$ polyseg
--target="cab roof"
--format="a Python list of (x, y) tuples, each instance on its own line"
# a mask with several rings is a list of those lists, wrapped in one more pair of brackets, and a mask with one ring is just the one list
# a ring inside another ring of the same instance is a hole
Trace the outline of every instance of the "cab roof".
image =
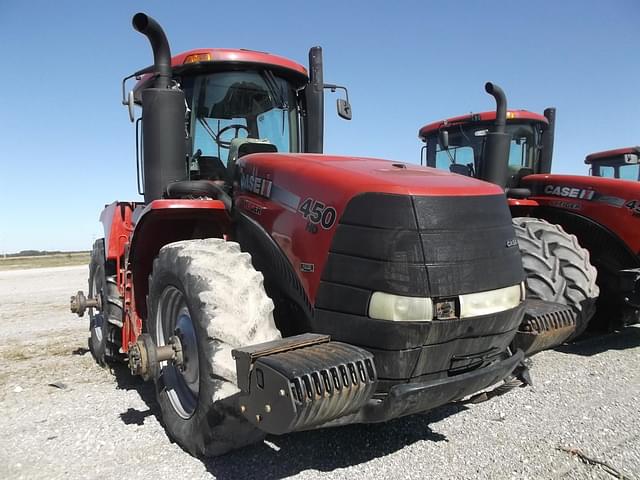
[[(424, 141), (428, 135), (438, 131), (443, 127), (470, 124), (480, 122), (495, 121), (496, 114), (495, 110), (486, 112), (474, 113), (470, 113), (465, 115), (454, 117), (425, 125), (419, 131), (419, 138)], [(548, 119), (540, 114), (525, 110), (507, 110), (507, 122), (519, 120), (523, 120), (543, 123), (548, 126)]]
[(593, 153), (586, 156), (585, 160), (585, 164), (591, 164), (595, 162), (602, 161), (627, 154), (640, 154), (640, 147), (636, 146), (631, 147), (626, 147)]
[[(308, 79), (308, 73), (305, 67), (284, 57), (264, 52), (242, 49), (206, 48), (200, 48), (187, 51), (176, 55), (171, 58), (171, 67), (176, 74), (187, 70), (200, 68), (205, 69), (224, 64), (232, 64), (263, 65), (288, 74), (305, 83)], [(142, 76), (133, 89), (137, 91), (145, 86), (152, 77), (153, 65), (138, 72)]]

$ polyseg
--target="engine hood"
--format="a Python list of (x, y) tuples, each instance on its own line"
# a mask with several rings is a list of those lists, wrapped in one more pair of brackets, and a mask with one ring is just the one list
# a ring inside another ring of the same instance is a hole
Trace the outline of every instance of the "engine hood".
[(309, 154), (256, 153), (244, 156), (238, 162), (244, 174), (251, 174), (255, 168), (255, 174), (277, 177), (280, 182), (288, 183), (302, 177), (312, 179), (316, 185), (323, 185), (353, 195), (364, 192), (374, 192), (426, 196), (438, 196), (459, 195), (464, 196), (493, 195), (503, 193), (498, 186), (475, 179), (413, 164), (372, 158)]

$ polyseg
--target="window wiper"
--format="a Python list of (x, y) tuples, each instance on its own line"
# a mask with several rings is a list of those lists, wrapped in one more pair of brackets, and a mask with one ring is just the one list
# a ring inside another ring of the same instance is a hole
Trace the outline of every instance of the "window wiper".
[(277, 81), (273, 73), (269, 70), (264, 70), (262, 73), (270, 93), (275, 101), (276, 103), (276, 107), (282, 109), (288, 109), (288, 105), (285, 99), (284, 93), (283, 89), (281, 85), (279, 86)]

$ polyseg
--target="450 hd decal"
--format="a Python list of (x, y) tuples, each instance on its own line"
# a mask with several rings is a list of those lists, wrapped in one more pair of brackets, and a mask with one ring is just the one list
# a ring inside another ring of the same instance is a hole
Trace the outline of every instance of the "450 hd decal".
[(640, 217), (640, 200), (630, 200), (624, 204), (625, 207), (631, 211), (633, 215), (639, 215)]
[[(319, 225), (325, 229), (330, 229), (334, 224), (337, 217), (337, 213), (334, 207), (325, 205), (323, 202), (311, 198), (307, 198), (302, 202), (298, 208), (298, 212), (302, 214), (303, 218), (307, 219), (312, 226)], [(311, 232), (313, 229), (306, 228)]]

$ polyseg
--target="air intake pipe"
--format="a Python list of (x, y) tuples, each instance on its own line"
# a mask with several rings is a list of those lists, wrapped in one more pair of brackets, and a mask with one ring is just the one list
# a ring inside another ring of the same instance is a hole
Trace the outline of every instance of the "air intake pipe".
[(304, 120), (305, 131), (304, 132), (304, 151), (308, 153), (323, 153), (324, 107), (324, 96), (323, 63), (322, 48), (318, 46), (311, 48), (309, 52), (309, 69), (310, 79), (305, 89), (306, 114)]
[(505, 132), (506, 123), (507, 101), (503, 90), (498, 86), (488, 81), (485, 85), (485, 89), (487, 93), (493, 96), (496, 102), (496, 118), (494, 123), (486, 137), (485, 149), (483, 153), (483, 160), (480, 165), (478, 177), (486, 181), (505, 187), (507, 182), (511, 135)]
[(132, 20), (133, 28), (148, 38), (153, 52), (155, 80), (153, 86), (142, 91), (142, 115), (144, 198), (146, 204), (162, 197), (167, 185), (172, 182), (186, 179), (185, 110), (185, 97), (182, 90), (171, 88), (171, 59), (170, 48), (165, 33), (159, 24), (152, 18), (143, 13), (137, 13)]

